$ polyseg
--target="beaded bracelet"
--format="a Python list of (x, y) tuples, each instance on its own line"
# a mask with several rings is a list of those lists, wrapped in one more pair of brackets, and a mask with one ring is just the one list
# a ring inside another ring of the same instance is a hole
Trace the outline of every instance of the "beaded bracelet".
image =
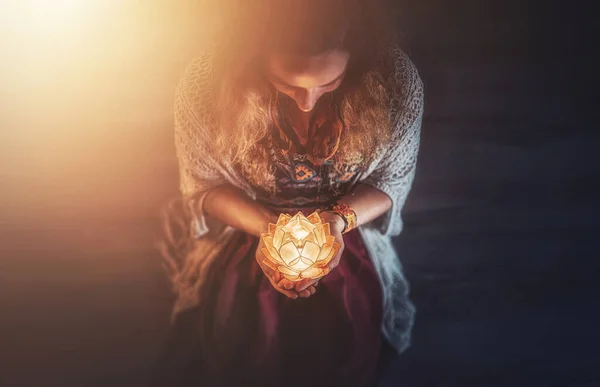
[(350, 231), (356, 227), (357, 223), (357, 217), (355, 211), (351, 209), (348, 205), (339, 203), (336, 202), (325, 210), (328, 211), (333, 212), (341, 216), (345, 223), (345, 226), (342, 232), (344, 234)]

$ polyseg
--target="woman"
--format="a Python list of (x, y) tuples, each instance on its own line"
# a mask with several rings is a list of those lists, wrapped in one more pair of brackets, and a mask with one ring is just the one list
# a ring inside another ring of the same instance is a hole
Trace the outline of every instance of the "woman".
[[(408, 299), (408, 288), (390, 238), (401, 232), (400, 212), (414, 176), (423, 104), (422, 82), (409, 58), (397, 47), (380, 11), (371, 0), (265, 0), (240, 3), (220, 42), (189, 65), (179, 85), (175, 105), (175, 132), (183, 199), (171, 204), (166, 224), (167, 240), (163, 250), (177, 297), (174, 313), (174, 335), (154, 377), (154, 383), (217, 386), (255, 385), (260, 386), (373, 386), (383, 339), (400, 353), (407, 347), (415, 309)], [(261, 234), (283, 213), (308, 215), (317, 209), (341, 248), (328, 267), (329, 274), (319, 280), (290, 281), (263, 263)]]

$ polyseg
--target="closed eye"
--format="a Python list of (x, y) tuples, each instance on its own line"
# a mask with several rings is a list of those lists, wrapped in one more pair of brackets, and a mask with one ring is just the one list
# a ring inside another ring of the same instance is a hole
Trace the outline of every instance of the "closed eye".
[[(283, 89), (291, 90), (291, 91), (295, 90), (302, 89), (302, 88), (292, 85), (289, 84), (281, 80), (274, 78), (276, 79), (271, 79), (271, 82)], [(323, 85), (317, 86), (317, 88), (326, 88), (334, 86), (337, 83), (344, 78), (345, 74), (346, 73), (343, 73), (335, 79), (328, 83)]]

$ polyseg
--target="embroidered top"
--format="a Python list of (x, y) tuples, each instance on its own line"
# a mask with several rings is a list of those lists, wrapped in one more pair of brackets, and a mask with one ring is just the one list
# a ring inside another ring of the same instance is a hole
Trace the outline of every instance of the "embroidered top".
[(317, 166), (307, 159), (306, 155), (296, 154), (291, 156), (291, 164), (279, 163), (276, 170), (277, 195), (271, 195), (265, 190), (260, 187), (254, 187), (257, 192), (256, 201), (271, 208), (287, 209), (295, 209), (305, 207), (318, 207), (333, 203), (338, 198), (345, 195), (354, 184), (359, 175), (356, 170), (339, 177), (340, 186), (337, 190), (330, 186), (328, 175), (333, 173), (333, 160), (325, 161), (323, 165)]
[[(319, 207), (330, 204), (340, 197), (345, 195), (354, 184), (359, 176), (359, 171), (356, 167), (340, 176), (334, 169), (335, 157), (343, 126), (336, 114), (336, 109), (333, 103), (327, 102), (316, 107), (308, 128), (308, 140), (303, 144), (289, 121), (278, 122), (262, 145), (268, 149), (271, 156), (271, 161), (276, 165), (276, 181), (277, 193), (272, 195), (261, 187), (255, 186), (257, 194), (256, 201), (272, 209), (298, 209), (304, 207)], [(338, 184), (334, 187), (330, 184), (333, 177)]]

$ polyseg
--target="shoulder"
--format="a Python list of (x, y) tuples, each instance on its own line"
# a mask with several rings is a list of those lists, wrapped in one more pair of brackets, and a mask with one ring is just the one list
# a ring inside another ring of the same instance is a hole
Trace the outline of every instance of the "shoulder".
[(420, 75), (414, 63), (404, 51), (398, 47), (390, 47), (389, 55), (393, 64), (390, 76), (390, 90), (392, 98), (392, 105), (393, 113), (401, 115), (422, 110), (424, 99), (424, 85)]
[(211, 123), (214, 110), (213, 69), (213, 56), (214, 48), (208, 48), (192, 59), (186, 66), (178, 81), (175, 93), (175, 117), (177, 121), (189, 121), (196, 126), (205, 126)]
[(420, 75), (415, 65), (406, 52), (396, 46), (392, 46), (387, 49), (385, 57), (384, 72), (384, 77), (389, 95), (389, 105), (393, 139), (389, 144), (393, 147), (419, 136), (424, 104), (424, 85)]
[(175, 98), (176, 98), (176, 103), (184, 105), (196, 114), (202, 115), (201, 113), (210, 109), (213, 104), (214, 95), (213, 88), (213, 47), (205, 50), (191, 60), (186, 66), (178, 81)]

